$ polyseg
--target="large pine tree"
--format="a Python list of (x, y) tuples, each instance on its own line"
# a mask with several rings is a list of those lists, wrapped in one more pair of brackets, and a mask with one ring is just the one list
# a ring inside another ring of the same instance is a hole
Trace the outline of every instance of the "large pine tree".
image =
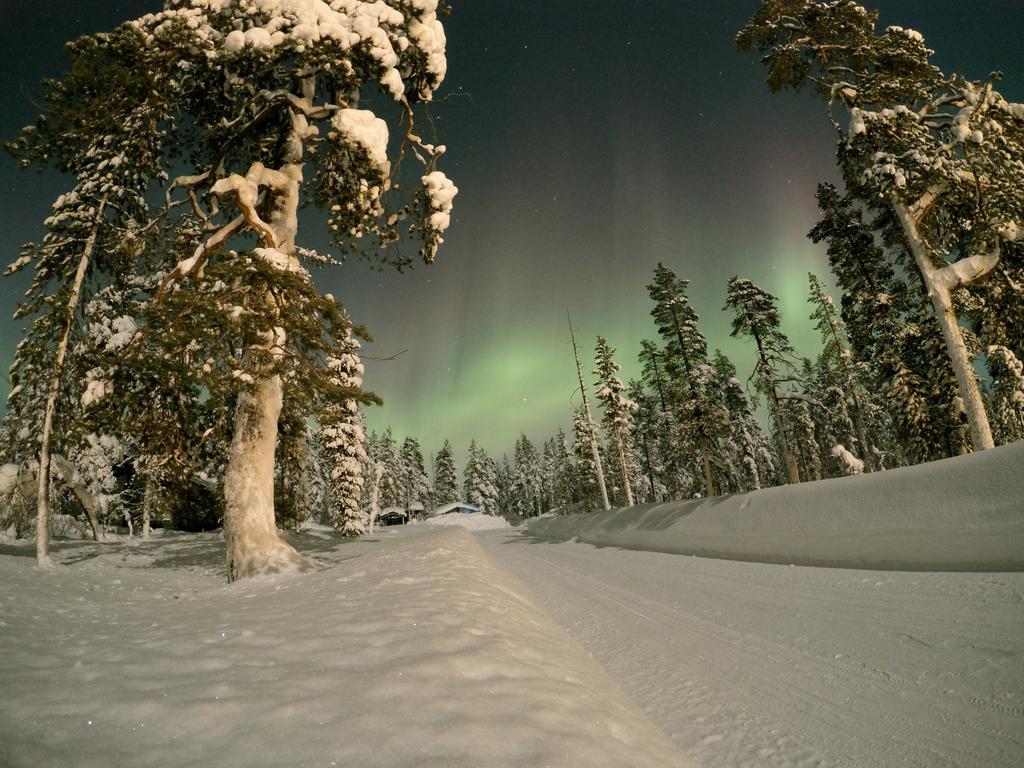
[[(977, 450), (994, 444), (972, 360), (975, 353), (962, 332), (958, 316), (958, 293), (979, 295), (977, 284), (1002, 278), (1024, 230), (1024, 105), (1008, 103), (995, 88), (999, 72), (981, 82), (943, 73), (930, 62), (923, 36), (915, 30), (893, 25), (880, 34), (875, 28), (879, 14), (852, 2), (822, 2), (818, 0), (763, 0), (761, 7), (736, 38), (740, 49), (762, 52), (771, 90), (811, 88), (824, 100), (839, 137), (837, 156), (847, 190), (876, 214), (888, 245), (905, 247), (941, 333), (944, 349), (956, 377), (960, 406), (970, 430), (970, 441)], [(844, 111), (849, 118), (845, 128), (839, 122)]]
[[(436, 0), (386, 3), (352, 0), (343, 7), (319, 0), (166, 0), (163, 10), (80, 42), (101, 73), (83, 88), (55, 84), (52, 90), (63, 109), (52, 109), (48, 129), (25, 132), (17, 146), (30, 157), (70, 150), (65, 169), (78, 174), (94, 157), (104, 174), (139, 174), (136, 186), (147, 192), (185, 157), (189, 169), (170, 184), (163, 221), (173, 242), (145, 332), (167, 336), (167, 359), (177, 359), (201, 385), (233, 391), (232, 438), (224, 480), (228, 579), (304, 566), (302, 559), (276, 534), (273, 482), (278, 425), (285, 389), (300, 407), (313, 410), (318, 398), (358, 399), (359, 393), (332, 390), (327, 360), (348, 326), (336, 301), (317, 292), (302, 262), (318, 259), (297, 242), (299, 203), (310, 202), (327, 211), (329, 229), (342, 252), (382, 253), (384, 262), (408, 265), (413, 259), (393, 246), (405, 232), (419, 239), (421, 259), (432, 262), (449, 222), (455, 187), (435, 166), (443, 149), (423, 142), (413, 129), (414, 103), (429, 101), (445, 75), (445, 38)], [(95, 238), (86, 232), (74, 257), (85, 262), (106, 229), (104, 211), (146, 205), (143, 193), (114, 200), (101, 178), (96, 191), (79, 195)], [(372, 90), (396, 102), (403, 156), (417, 156), (425, 165), (418, 173), (389, 162), (389, 125), (359, 103)], [(152, 148), (140, 161), (114, 148), (108, 156), (96, 139)], [(68, 322), (47, 332), (58, 350), (65, 347)], [(89, 101), (90, 93), (113, 94)]]

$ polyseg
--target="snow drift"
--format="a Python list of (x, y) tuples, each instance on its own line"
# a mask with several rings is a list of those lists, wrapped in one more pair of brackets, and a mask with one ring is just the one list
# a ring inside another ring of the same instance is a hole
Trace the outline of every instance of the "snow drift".
[(573, 539), (596, 545), (754, 561), (854, 568), (987, 571), (1024, 570), (1024, 442), (972, 454), (901, 469), (766, 489), (754, 492), (692, 501), (646, 505), (589, 514), (532, 519), (527, 531), (538, 538)]
[(429, 768), (552, 766), (597, 768), (694, 766), (580, 647), (536, 603), (526, 588), (496, 567), (467, 530), (454, 526), (424, 526), (345, 542), (312, 534), (292, 538), (298, 550), (316, 559), (322, 570), (305, 576), (223, 585), (222, 544), (215, 535), (166, 535), (149, 542), (55, 544), (55, 571), (40, 574), (25, 547), (0, 546), (0, 637), (0, 765), (12, 767), (72, 765), (82, 768), (117, 766), (355, 766)]

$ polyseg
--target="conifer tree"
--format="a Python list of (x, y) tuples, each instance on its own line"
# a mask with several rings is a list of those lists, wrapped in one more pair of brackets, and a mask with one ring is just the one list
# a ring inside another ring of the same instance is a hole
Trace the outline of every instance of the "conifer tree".
[(510, 499), (513, 512), (521, 517), (530, 517), (540, 514), (541, 492), (541, 468), (540, 457), (535, 447), (525, 434), (522, 434), (515, 444), (510, 493)]
[(486, 514), (495, 515), (500, 514), (497, 483), (497, 467), (482, 446), (478, 447), (472, 440), (468, 452), (464, 476), (463, 494), (466, 500)]
[(653, 282), (647, 286), (649, 295), (654, 304), (651, 314), (665, 345), (662, 355), (671, 385), (670, 398), (677, 411), (677, 423), (682, 444), (695, 446), (700, 456), (700, 465), (704, 480), (704, 492), (708, 497), (714, 495), (713, 464), (720, 464), (721, 413), (716, 392), (712, 386), (713, 372), (708, 364), (706, 339), (696, 326), (699, 319), (690, 302), (687, 293), (689, 281), (677, 277), (671, 269), (660, 263), (655, 269)]
[(399, 481), (402, 503), (407, 512), (411, 512), (415, 505), (424, 505), (429, 501), (431, 494), (430, 482), (424, 467), (424, 461), (418, 440), (411, 436), (405, 438), (398, 455), (399, 475)]
[(757, 490), (777, 483), (777, 459), (771, 443), (755, 413), (756, 404), (747, 394), (742, 383), (737, 379), (735, 365), (721, 350), (715, 349), (712, 359), (718, 385), (722, 393), (723, 405), (728, 415), (729, 429), (729, 459), (735, 473), (735, 491)]
[(1024, 363), (1007, 347), (992, 345), (987, 350), (993, 382), (991, 397), (993, 421), (997, 443), (1009, 443), (1024, 439)]
[[(414, 133), (414, 105), (429, 100), (445, 75), (444, 35), (436, 0), (387, 3), (354, 0), (342, 7), (322, 0), (167, 0), (163, 9), (83, 42), (119, 65), (102, 70), (118, 76), (120, 103), (58, 113), (73, 130), (45, 136), (36, 146), (24, 135), (23, 145), (56, 152), (64, 135), (75, 135), (83, 118), (100, 127), (77, 145), (88, 155), (87, 144), (111, 124), (126, 125), (127, 142), (153, 143), (153, 163), (120, 163), (141, 174), (144, 187), (161, 180), (164, 166), (186, 157), (191, 171), (171, 182), (164, 225), (189, 237), (171, 237), (177, 245), (154, 300), (149, 330), (173, 337), (168, 355), (177, 355), (202, 384), (235, 389), (232, 440), (224, 482), (228, 579), (305, 566), (300, 556), (276, 534), (273, 504), (274, 451), (284, 388), (304, 407), (311, 407), (317, 393), (344, 401), (360, 393), (332, 391), (326, 358), (347, 324), (337, 303), (318, 293), (300, 260), (324, 261), (297, 243), (299, 201), (311, 202), (328, 212), (328, 226), (342, 253), (383, 254), (381, 261), (406, 267), (413, 259), (393, 246), (405, 232), (420, 240), (419, 257), (432, 262), (449, 223), (456, 188), (435, 166), (444, 149), (425, 142)], [(388, 123), (359, 106), (362, 94), (377, 91), (397, 103), (402, 145), (394, 166), (388, 158)], [(414, 156), (424, 162), (421, 171), (402, 170), (401, 158)], [(208, 329), (223, 325), (229, 332), (218, 339)], [(110, 169), (120, 154), (105, 159)]]
[(630, 380), (628, 387), (628, 398), (638, 405), (633, 420), (632, 440), (639, 454), (642, 473), (642, 481), (638, 486), (637, 496), (642, 502), (658, 502), (666, 497), (667, 490), (663, 480), (665, 468), (662, 458), (663, 451), (660, 438), (664, 431), (657, 429), (659, 413), (656, 403), (656, 396), (652, 396), (644, 391), (643, 383), (638, 380)]
[(870, 465), (871, 448), (864, 420), (864, 403), (867, 399), (867, 393), (861, 384), (855, 380), (852, 356), (845, 325), (829, 294), (825, 290), (819, 279), (812, 273), (808, 273), (809, 283), (809, 301), (812, 307), (811, 319), (821, 334), (822, 342), (819, 364), (825, 375), (822, 383), (824, 391), (835, 387), (842, 394), (841, 398), (830, 398), (833, 406), (841, 408), (843, 413), (837, 414), (835, 409), (826, 407), (826, 412), (834, 416), (849, 417), (856, 437), (855, 453)]
[(163, 100), (146, 98), (158, 74), (136, 65), (141, 52), (137, 33), (122, 28), (110, 33), (80, 38), (66, 46), (73, 65), (63, 80), (46, 81), (45, 113), (8, 146), (24, 166), (52, 167), (75, 178), (74, 186), (55, 200), (42, 243), (27, 243), (5, 274), (13, 274), (33, 263), (36, 274), (15, 318), (34, 318), (16, 352), (11, 369), (12, 393), (8, 402), (9, 434), (17, 444), (7, 446), (10, 455), (24, 463), (37, 463), (36, 549), (39, 565), (47, 566), (51, 455), (54, 449), (67, 452), (69, 446), (59, 438), (73, 435), (73, 419), (60, 419), (59, 409), (73, 401), (62, 394), (62, 384), (74, 380), (65, 371), (68, 352), (82, 329), (80, 309), (107, 276), (120, 271), (149, 216), (144, 194), (149, 182), (163, 172), (159, 137), (151, 127), (167, 116)]
[(735, 314), (732, 324), (732, 336), (745, 335), (753, 339), (757, 349), (757, 361), (751, 377), (756, 389), (768, 398), (769, 409), (772, 414), (790, 483), (800, 483), (800, 477), (793, 446), (793, 436), (789, 432), (781, 402), (787, 395), (780, 392), (779, 385), (796, 379), (797, 372), (792, 347), (782, 331), (775, 297), (761, 289), (745, 278), (733, 277), (729, 281), (725, 308), (733, 310)]
[(596, 396), (603, 409), (602, 423), (615, 447), (626, 506), (634, 506), (634, 501), (631, 478), (634, 463), (630, 438), (632, 427), (632, 412), (637, 409), (637, 404), (624, 395), (625, 386), (617, 374), (621, 367), (613, 359), (614, 351), (603, 336), (598, 336), (595, 353)]
[(434, 506), (442, 506), (459, 500), (459, 492), (458, 475), (452, 448), (450, 442), (446, 439), (434, 459), (434, 471), (433, 502)]
[[(969, 348), (958, 321), (955, 294), (999, 274), (1004, 258), (1024, 235), (1024, 162), (1024, 105), (1008, 103), (994, 87), (1001, 74), (993, 73), (986, 81), (973, 81), (958, 75), (946, 76), (928, 60), (931, 53), (919, 31), (891, 25), (881, 35), (874, 30), (878, 15), (853, 2), (822, 2), (818, 0), (763, 0), (762, 6), (736, 38), (741, 50), (761, 51), (771, 89), (811, 87), (826, 103), (838, 136), (838, 161), (848, 191), (877, 213), (888, 245), (905, 245), (928, 298), (957, 381), (959, 396), (975, 450), (994, 446)], [(836, 110), (843, 110), (850, 116), (847, 128), (841, 128)]]
[[(329, 518), (337, 531), (345, 536), (355, 536), (365, 533), (367, 521), (360, 505), (365, 485), (365, 472), (369, 459), (366, 448), (365, 430), (357, 398), (353, 397), (340, 401), (332, 400), (327, 402), (321, 411), (321, 431), (326, 458), (328, 485)], [(350, 328), (328, 360), (328, 367), (331, 373), (331, 383), (341, 391), (358, 391), (362, 385), (364, 369), (358, 354), (360, 343), (356, 337), (357, 329)]]

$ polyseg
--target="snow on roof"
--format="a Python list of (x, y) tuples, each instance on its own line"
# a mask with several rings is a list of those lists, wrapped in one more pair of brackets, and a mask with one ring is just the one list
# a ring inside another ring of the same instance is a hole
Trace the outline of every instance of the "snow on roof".
[(478, 507), (465, 502), (453, 502), (436, 508), (429, 513), (430, 517), (434, 517), (451, 513), (460, 510), (464, 510), (475, 513), (480, 511)]

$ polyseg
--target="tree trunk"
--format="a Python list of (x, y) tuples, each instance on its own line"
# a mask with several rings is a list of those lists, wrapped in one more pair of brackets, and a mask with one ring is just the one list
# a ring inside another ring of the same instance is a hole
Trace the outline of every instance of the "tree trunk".
[(156, 482), (151, 474), (147, 473), (144, 486), (142, 518), (142, 536), (143, 540), (148, 540), (150, 536), (152, 513), (152, 508), (156, 491)]
[(49, 566), (49, 534), (51, 455), (53, 424), (56, 412), (56, 403), (59, 392), (69, 340), (82, 288), (98, 235), (99, 221), (103, 214), (107, 198), (104, 194), (97, 211), (97, 220), (88, 237), (78, 263), (66, 309), (64, 323), (58, 343), (53, 368), (51, 373), (42, 431), (37, 486), (36, 547), (37, 566), (44, 567)]
[(701, 447), (702, 467), (704, 476), (706, 497), (710, 498), (715, 495), (714, 490), (710, 458), (706, 445), (701, 440)]
[(800, 477), (796, 459), (789, 444), (783, 420), (781, 414), (781, 408), (777, 398), (773, 390), (771, 394), (772, 404), (772, 411), (782, 448), (784, 461), (786, 465), (790, 483), (795, 484), (800, 484)]
[(994, 448), (994, 441), (971, 359), (960, 331), (952, 301), (951, 291), (938, 280), (939, 269), (935, 267), (927, 248), (917, 229), (917, 223), (905, 205), (898, 201), (892, 206), (902, 226), (910, 249), (921, 275), (944, 339), (951, 364), (954, 370), (970, 431), (972, 443), (975, 450)]
[[(228, 581), (259, 575), (308, 570), (310, 564), (278, 535), (274, 507), (274, 467), (279, 418), (283, 403), (282, 379), (276, 374), (257, 379), (253, 389), (239, 393), (234, 419), (234, 430), (224, 484), (225, 506), (224, 526)], [(220, 181), (211, 188), (217, 194), (236, 193), (239, 208), (250, 228), (256, 232), (265, 251), (277, 252), (281, 258), (267, 254), (274, 266), (285, 271), (299, 270), (294, 246), (298, 223), (299, 186), (301, 182), (303, 141), (311, 134), (304, 117), (292, 110), (290, 128), (284, 136), (282, 166), (276, 171), (255, 162), (245, 177), (233, 175)], [(278, 354), (284, 342), (283, 331), (278, 328), (260, 349)], [(265, 223), (255, 206), (260, 188), (266, 189), (269, 215)], [(303, 82), (304, 101), (312, 99), (312, 81)], [(264, 298), (271, 312), (275, 311), (274, 298), (269, 292)]]
[(274, 466), (278, 419), (283, 401), (280, 377), (275, 375), (258, 382), (254, 391), (239, 393), (235, 415), (235, 426), (224, 483), (225, 507), (224, 529), (226, 542), (228, 578), (229, 582), (256, 575), (265, 575), (305, 569), (304, 560), (291, 546), (281, 539), (277, 532), (274, 507)]
[(596, 478), (599, 488), (603, 509), (608, 511), (611, 507), (608, 498), (602, 464), (593, 421), (591, 417), (582, 372), (580, 360), (570, 320), (569, 325), (583, 404), (584, 413), (591, 439), (592, 458), (594, 462)]
[(626, 497), (627, 506), (631, 507), (635, 505), (625, 454), (623, 437), (621, 433), (616, 435), (616, 439), (620, 465), (623, 478), (624, 490)]
[(373, 469), (373, 483), (371, 491), (369, 520), (368, 529), (368, 534), (372, 535), (374, 532), (375, 521), (379, 513), (379, 497), (380, 481), (383, 474), (384, 466), (382, 462), (374, 462)]

